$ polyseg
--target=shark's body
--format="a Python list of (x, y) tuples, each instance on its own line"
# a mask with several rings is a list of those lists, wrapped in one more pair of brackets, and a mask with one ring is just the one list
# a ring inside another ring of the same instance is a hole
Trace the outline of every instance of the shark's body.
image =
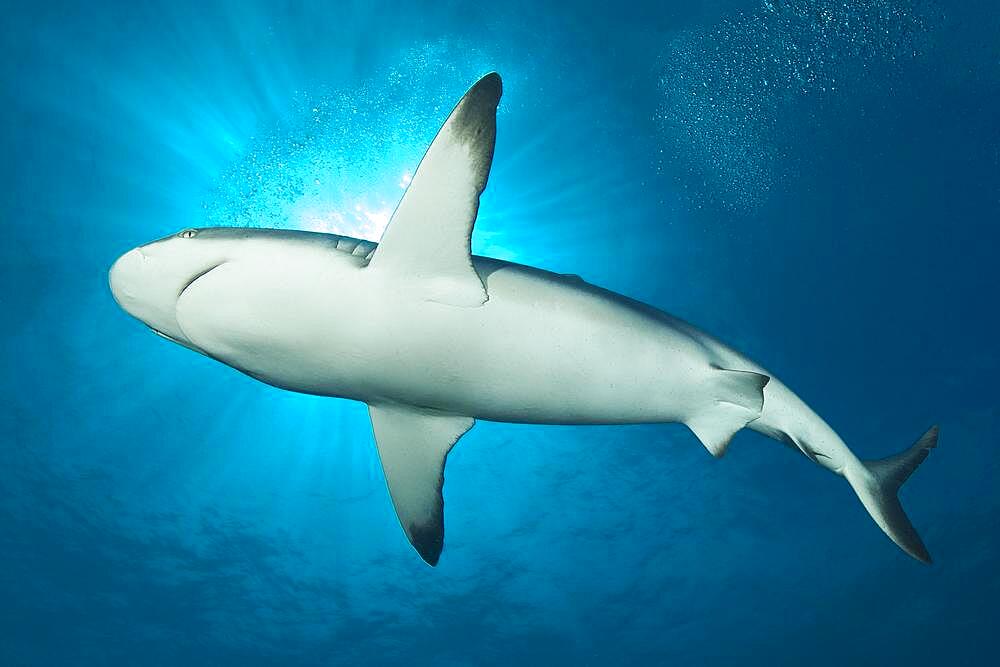
[[(490, 258), (474, 257), (473, 265), (491, 298), (479, 307), (466, 308), (413, 298), (366, 270), (363, 258), (333, 249), (334, 240), (356, 242), (323, 234), (290, 231), (270, 233), (258, 260), (235, 260), (210, 272), (188, 287), (177, 303), (177, 320), (187, 339), (216, 358), (264, 382), (293, 391), (353, 399), (372, 404), (393, 401), (491, 421), (560, 424), (677, 422), (708, 402), (713, 392), (712, 346), (707, 337), (663, 313), (573, 278)], [(203, 230), (204, 239), (234, 235), (230, 230)], [(747, 377), (751, 384), (762, 385), (762, 378)], [(252, 301), (240, 297), (248, 290), (254, 294)], [(235, 232), (257, 237), (259, 230)], [(248, 336), (246, 322), (258, 324)]]
[(165, 336), (267, 383), (294, 391), (358, 400), (369, 404), (381, 461), (397, 513), (412, 544), (430, 564), (436, 563), (443, 545), (442, 478), (446, 453), (477, 419), (540, 424), (605, 424), (679, 422), (688, 425), (712, 454), (721, 457), (735, 432), (746, 426), (794, 446), (814, 461), (847, 478), (877, 523), (908, 553), (925, 562), (930, 557), (897, 501), (895, 491), (937, 441), (933, 428), (909, 450), (886, 461), (861, 463), (828, 425), (784, 385), (759, 366), (698, 329), (663, 312), (572, 277), (470, 254), (470, 237), (492, 157), (500, 78), (490, 74), (473, 87), (453, 112), (425, 156), (380, 244), (311, 232), (218, 228), (186, 231), (127, 253), (111, 268), (111, 288), (121, 306)]

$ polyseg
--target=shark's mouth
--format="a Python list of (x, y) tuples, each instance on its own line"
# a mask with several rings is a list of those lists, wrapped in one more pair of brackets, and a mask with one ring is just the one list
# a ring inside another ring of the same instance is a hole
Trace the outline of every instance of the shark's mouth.
[(175, 343), (186, 346), (188, 345), (188, 343), (180, 340), (153, 327), (149, 327), (152, 332), (161, 337)]
[(204, 355), (209, 356), (206, 352), (189, 341), (180, 339), (165, 333), (155, 328), (150, 327), (151, 331), (157, 335), (167, 340)]
[[(166, 339), (197, 352), (208, 355), (205, 351), (190, 341), (187, 333), (182, 327), (175, 311), (175, 319), (177, 319), (178, 332), (183, 336), (183, 340), (151, 327), (154, 333)], [(182, 287), (177, 293), (177, 304), (185, 293), (201, 279), (227, 262), (223, 261), (209, 267), (193, 275)]]
[(178, 293), (177, 298), (180, 299), (186, 291), (200, 279), (221, 266), (225, 264), (225, 262), (221, 262), (196, 274), (182, 287)]

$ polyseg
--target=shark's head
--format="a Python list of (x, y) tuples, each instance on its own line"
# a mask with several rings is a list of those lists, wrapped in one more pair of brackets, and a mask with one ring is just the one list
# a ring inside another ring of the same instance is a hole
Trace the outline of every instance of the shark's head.
[(144, 323), (156, 332), (184, 346), (198, 349), (187, 338), (178, 323), (176, 309), (180, 297), (198, 280), (234, 258), (239, 250), (239, 237), (234, 234), (218, 234), (214, 229), (186, 229), (175, 234), (136, 248), (119, 257), (110, 269), (109, 276), (110, 288), (115, 299), (126, 312)]
[(162, 336), (191, 349), (221, 360), (224, 352), (238, 342), (239, 346), (280, 344), (284, 340), (272, 325), (277, 321), (289, 321), (302, 290), (313, 284), (312, 273), (298, 270), (311, 265), (320, 274), (328, 275), (333, 258), (340, 258), (348, 269), (363, 265), (375, 247), (374, 243), (328, 234), (291, 230), (227, 227), (190, 228), (131, 250), (117, 259), (109, 271), (110, 289), (117, 303), (128, 313)]

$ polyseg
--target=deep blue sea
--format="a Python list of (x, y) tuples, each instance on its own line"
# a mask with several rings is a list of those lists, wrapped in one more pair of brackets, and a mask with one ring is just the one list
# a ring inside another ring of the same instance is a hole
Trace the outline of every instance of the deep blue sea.
[[(997, 298), (1000, 233), (1000, 11), (989, 0), (715, 0), (703, 2), (174, 2), (5, 2), (0, 31), (0, 665), (892, 665), (996, 664), (1000, 587), (1000, 317)], [(863, 459), (896, 454), (937, 422), (941, 444), (903, 489), (902, 500), (935, 560), (927, 567), (905, 556), (873, 524), (847, 484), (786, 447), (749, 431), (738, 434), (727, 457), (715, 461), (684, 426), (564, 427), (479, 423), (452, 451), (446, 471), (446, 551), (433, 569), (412, 551), (394, 517), (363, 404), (284, 392), (161, 339), (116, 307), (106, 273), (118, 254), (191, 225), (249, 225), (336, 232), (377, 240), (428, 142), (466, 88), (491, 69), (504, 75), (495, 160), (473, 240), (475, 252), (570, 274), (674, 313), (727, 341), (776, 373), (823, 416)]]

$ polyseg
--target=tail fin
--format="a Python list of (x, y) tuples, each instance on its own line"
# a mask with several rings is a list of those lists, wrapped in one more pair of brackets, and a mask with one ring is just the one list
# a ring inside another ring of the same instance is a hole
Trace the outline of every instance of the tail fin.
[(865, 480), (857, 484), (847, 475), (853, 487), (864, 505), (878, 525), (905, 552), (916, 559), (929, 565), (931, 557), (903, 509), (897, 496), (900, 487), (927, 457), (931, 449), (936, 447), (939, 430), (937, 426), (933, 426), (906, 451), (884, 459), (862, 462), (868, 473)]

